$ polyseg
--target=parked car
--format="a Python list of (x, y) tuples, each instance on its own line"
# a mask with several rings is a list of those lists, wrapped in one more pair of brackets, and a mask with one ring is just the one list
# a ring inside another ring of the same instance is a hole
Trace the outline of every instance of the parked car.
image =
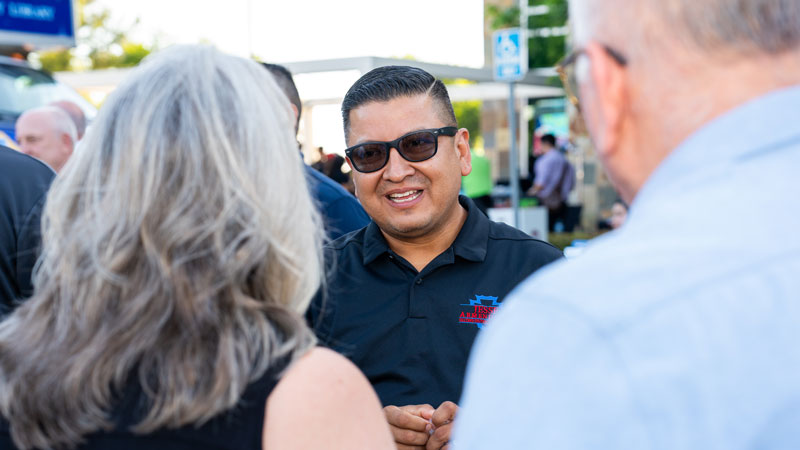
[(69, 100), (76, 104), (83, 110), (89, 123), (97, 113), (96, 108), (68, 86), (58, 82), (49, 74), (43, 71), (34, 69), (26, 62), (0, 55), (0, 144), (9, 145), (8, 139), (14, 140), (14, 129), (17, 118), (25, 111), (31, 108), (46, 105), (51, 102), (61, 100)]

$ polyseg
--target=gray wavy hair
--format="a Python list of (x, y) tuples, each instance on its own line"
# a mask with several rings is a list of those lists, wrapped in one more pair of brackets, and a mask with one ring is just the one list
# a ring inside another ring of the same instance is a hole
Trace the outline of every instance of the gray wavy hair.
[(113, 427), (109, 420), (113, 397), (129, 382), (140, 383), (150, 402), (148, 413), (132, 430), (141, 434), (164, 427), (199, 424), (235, 405), (246, 387), (279, 358), (298, 357), (316, 342), (301, 316), (320, 284), (322, 271), (322, 224), (310, 197), (294, 139), (294, 118), (286, 98), (267, 71), (251, 61), (223, 54), (205, 45), (170, 48), (146, 60), (108, 99), (77, 153), (54, 183), (47, 199), (43, 228), (43, 253), (36, 271), (34, 296), (0, 325), (0, 412), (9, 419), (13, 439), (20, 448), (74, 446), (88, 433)]

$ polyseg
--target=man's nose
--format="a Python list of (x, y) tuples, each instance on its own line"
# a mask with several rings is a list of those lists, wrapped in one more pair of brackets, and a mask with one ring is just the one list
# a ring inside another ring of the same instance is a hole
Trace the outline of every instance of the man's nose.
[(412, 165), (401, 156), (396, 148), (391, 148), (389, 151), (389, 159), (383, 173), (383, 178), (390, 181), (399, 182), (405, 178), (413, 174), (415, 169)]

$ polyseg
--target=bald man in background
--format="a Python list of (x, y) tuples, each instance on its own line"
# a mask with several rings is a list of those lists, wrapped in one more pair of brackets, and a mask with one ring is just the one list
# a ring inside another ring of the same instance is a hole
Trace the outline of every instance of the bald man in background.
[(16, 138), (21, 151), (48, 164), (54, 171), (59, 172), (72, 154), (78, 135), (75, 125), (69, 115), (61, 107), (51, 106), (46, 106), (29, 110), (22, 114), (16, 123)]

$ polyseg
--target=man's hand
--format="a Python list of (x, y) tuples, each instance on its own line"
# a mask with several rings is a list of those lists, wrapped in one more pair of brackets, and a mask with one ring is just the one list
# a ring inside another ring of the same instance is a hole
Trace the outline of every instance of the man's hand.
[(421, 405), (410, 405), (399, 407), (390, 405), (383, 408), (398, 450), (425, 449), (432, 429), (431, 420), (435, 412), (433, 406), (426, 404)]
[(455, 417), (459, 407), (455, 403), (448, 401), (444, 401), (433, 413), (431, 419), (434, 428), (433, 434), (430, 435), (425, 448), (427, 450), (445, 450), (449, 449), (450, 438)]
[(456, 404), (446, 400), (436, 410), (429, 404), (417, 405), (409, 405), (400, 407), (394, 406), (384, 406), (384, 411), (398, 450), (448, 450), (453, 422), (458, 409)]

